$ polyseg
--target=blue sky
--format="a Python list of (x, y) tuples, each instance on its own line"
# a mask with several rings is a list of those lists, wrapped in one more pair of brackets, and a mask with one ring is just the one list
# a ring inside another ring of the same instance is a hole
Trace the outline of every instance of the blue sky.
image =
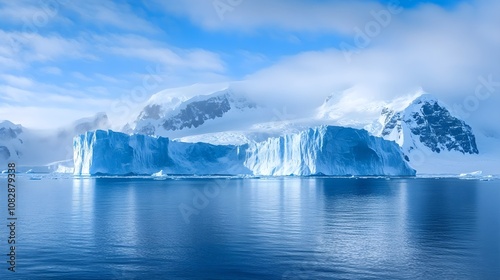
[[(73, 1), (67, 0), (13, 1), (3, 0), (0, 6), (0, 119), (8, 119), (26, 126), (46, 128), (65, 124), (103, 110), (113, 115), (113, 104), (132, 95), (141, 97), (133, 102), (138, 104), (152, 94), (163, 89), (199, 83), (246, 81), (250, 85), (247, 89), (265, 97), (271, 92), (280, 92), (300, 103), (301, 96), (311, 100), (311, 107), (316, 105), (330, 93), (357, 85), (361, 95), (381, 95), (387, 98), (405, 93), (419, 87), (442, 94), (444, 99), (459, 103), (474, 90), (479, 75), (500, 75), (499, 66), (491, 62), (499, 56), (491, 50), (498, 50), (499, 38), (498, 3), (486, 0), (450, 1), (402, 1), (398, 4), (391, 1), (255, 0), (115, 1)], [(358, 30), (366, 31), (375, 19), (374, 13), (389, 15), (391, 19), (360, 46)], [(279, 102), (285, 96), (278, 94), (274, 97)], [(394, 13), (389, 7), (398, 8)], [(308, 98), (312, 91), (316, 96)]]

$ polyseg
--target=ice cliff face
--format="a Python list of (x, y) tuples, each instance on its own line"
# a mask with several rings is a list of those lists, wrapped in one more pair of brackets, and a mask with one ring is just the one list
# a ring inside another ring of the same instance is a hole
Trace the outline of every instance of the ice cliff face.
[(168, 174), (202, 174), (207, 175), (220, 174), (237, 175), (246, 174), (275, 176), (292, 175), (415, 175), (415, 171), (407, 165), (396, 143), (368, 135), (367, 131), (338, 127), (323, 126), (299, 133), (271, 139), (263, 142), (239, 146), (223, 145), (212, 145), (204, 143), (186, 143), (171, 141), (166, 138), (141, 135), (130, 135), (108, 131), (89, 132), (74, 138), (75, 175), (111, 174), (115, 175), (132, 174), (151, 174), (161, 170)]
[(256, 174), (263, 175), (315, 175), (319, 174), (330, 175), (414, 175), (415, 171), (410, 168), (404, 160), (397, 144), (380, 138), (371, 136), (364, 130), (349, 128), (329, 126), (323, 126), (307, 130), (297, 134), (287, 135), (283, 137), (269, 139), (263, 142), (251, 145), (247, 153), (248, 157), (244, 164)]
[(88, 132), (74, 138), (74, 174), (81, 175), (112, 174), (116, 175), (139, 174), (150, 174), (163, 170), (169, 174), (198, 174), (202, 175), (217, 174), (246, 174), (250, 172), (242, 167), (243, 156), (239, 152), (239, 148), (235, 146), (218, 146), (202, 143), (191, 144), (171, 141), (167, 138), (149, 136), (137, 134), (131, 135), (110, 131), (99, 130), (94, 132)]
[(394, 111), (386, 107), (382, 112), (379, 122), (382, 126), (380, 131), (376, 135), (386, 139), (396, 141), (403, 149), (404, 153), (411, 153), (412, 150), (419, 149), (423, 147), (430, 149), (433, 153), (450, 152), (458, 152), (464, 154), (479, 154), (479, 151), (476, 144), (476, 139), (471, 127), (461, 120), (451, 115), (449, 111), (434, 97), (428, 94), (424, 94), (416, 99), (407, 107), (401, 111)]

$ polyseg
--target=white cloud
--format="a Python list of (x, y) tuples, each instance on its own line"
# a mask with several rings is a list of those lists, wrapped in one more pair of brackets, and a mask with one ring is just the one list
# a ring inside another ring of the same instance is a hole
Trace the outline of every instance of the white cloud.
[(59, 14), (67, 1), (63, 0), (41, 1), (18, 0), (16, 1), (3, 1), (0, 4), (0, 17), (6, 22), (12, 22), (16, 24), (21, 24), (23, 32), (35, 32), (51, 24), (52, 22), (57, 21), (66, 24), (70, 23), (70, 21)]
[(142, 36), (127, 34), (115, 34), (104, 36), (93, 36), (93, 40), (97, 43), (99, 48), (103, 51), (117, 55), (136, 58), (156, 63), (161, 63), (167, 67), (184, 68), (198, 70), (204, 70), (220, 72), (225, 70), (225, 66), (223, 61), (216, 53), (201, 49), (182, 49), (168, 46), (161, 42), (155, 41)]
[[(55, 107), (75, 110), (75, 112), (92, 110), (103, 111), (110, 106), (112, 100), (109, 94), (103, 94), (105, 89), (101, 87), (96, 87), (85, 89), (79, 88), (75, 89), (49, 84), (42, 83), (25, 77), (6, 74), (0, 75), (0, 95), (1, 105), (0, 109), (1, 113), (5, 115), (5, 119), (9, 119), (3, 108), (9, 108), (14, 107), (19, 109), (18, 111), (10, 110), (7, 112), (12, 112), (12, 118), (22, 118), (18, 115), (28, 115), (33, 117), (29, 111), (21, 108), (45, 108), (55, 108)], [(68, 119), (60, 119), (51, 124), (54, 126), (60, 125)], [(37, 119), (44, 119), (45, 115), (40, 115)], [(82, 115), (75, 115), (76, 119)]]
[[(279, 28), (291, 31), (330, 32), (351, 33), (352, 27), (365, 22), (370, 15), (370, 11), (383, 9), (384, 6), (374, 1), (362, 1), (358, 0), (344, 1), (314, 1), (284, 0), (265, 1), (267, 0), (233, 1), (218, 0), (214, 1), (196, 0), (171, 1), (158, 1), (167, 11), (188, 17), (194, 22), (208, 29), (219, 30), (240, 30), (249, 31), (259, 28)], [(236, 3), (233, 6), (230, 2)]]
[(0, 29), (0, 40), (8, 43), (0, 47), (0, 56), (7, 60), (14, 60), (24, 67), (33, 62), (44, 62), (64, 58), (80, 58), (93, 59), (95, 57), (87, 52), (86, 46), (87, 48), (86, 42), (75, 39), (69, 39), (56, 35), (43, 36), (35, 33), (17, 32), (7, 32)]
[(17, 76), (6, 74), (2, 74), (1, 76), (0, 74), (0, 79), (1, 79), (8, 84), (15, 86), (26, 88), (30, 87), (35, 83), (30, 79), (25, 77)]
[[(415, 9), (405, 11), (393, 19), (390, 25), (374, 38), (369, 46), (352, 55), (348, 61), (344, 52), (336, 48), (322, 51), (307, 52), (285, 58), (274, 65), (248, 76), (242, 86), (259, 99), (265, 99), (276, 104), (287, 104), (291, 110), (303, 111), (319, 106), (329, 94), (352, 88), (357, 92), (350, 97), (367, 99), (367, 101), (388, 100), (410, 93), (421, 87), (427, 92), (433, 93), (448, 103), (455, 113), (459, 113), (455, 105), (463, 105), (467, 97), (473, 96), (479, 82), (478, 78), (492, 76), (494, 81), (500, 82), (500, 63), (499, 42), (500, 26), (497, 18), (490, 10), (500, 8), (500, 4), (488, 1), (481, 1), (474, 4), (462, 4), (448, 11), (433, 5), (422, 5)], [(480, 101), (479, 108), (468, 113), (467, 121), (477, 127), (500, 130), (495, 120), (500, 119), (500, 86), (488, 100)], [(481, 31), (477, 31), (477, 26), (481, 26)]]
[[(9, 120), (13, 122), (21, 124), (26, 127), (45, 129), (52, 129), (69, 123), (82, 117), (94, 115), (96, 112), (108, 110), (111, 106), (113, 100), (109, 98), (90, 95), (85, 91), (81, 92), (60, 87), (38, 83), (34, 83), (31, 87), (33, 89), (25, 89), (9, 85), (0, 85), (0, 120)], [(97, 91), (99, 89), (89, 89)], [(10, 81), (16, 83), (18, 81)]]
[(159, 29), (146, 20), (137, 15), (137, 11), (133, 11), (135, 9), (124, 3), (118, 3), (111, 1), (106, 1), (93, 0), (89, 1), (77, 2), (69, 1), (64, 5), (68, 8), (78, 13), (85, 22), (105, 26), (113, 26), (124, 30), (146, 32), (158, 32)]
[[(14, 123), (23, 125), (25, 127), (36, 129), (53, 129), (61, 125), (66, 125), (71, 123), (74, 121), (86, 116), (93, 116), (96, 112), (93, 107), (69, 108), (58, 106), (49, 107), (29, 106), (0, 106), (0, 120), (9, 120)], [(19, 110), (23, 112), (23, 114), (18, 114)]]
[[(466, 1), (448, 10), (429, 4), (422, 4), (392, 16), (390, 24), (370, 39), (370, 43), (346, 60), (346, 53), (339, 49), (339, 42), (333, 42), (329, 49), (306, 52), (278, 59), (276, 64), (247, 76), (244, 83), (237, 83), (258, 98), (274, 103), (280, 108), (285, 104), (298, 111), (318, 107), (329, 94), (351, 89), (351, 97), (366, 100), (388, 100), (414, 91), (420, 87), (440, 97), (449, 104), (462, 104), (478, 85), (478, 77), (492, 75), (495, 81), (500, 81), (500, 18), (497, 14), (500, 9), (500, 2), (491, 0)], [(105, 96), (108, 92), (129, 94), (135, 83), (139, 86), (147, 72), (144, 68), (132, 69), (118, 77), (106, 72), (90, 74), (78, 68), (78, 62), (67, 73), (84, 81), (104, 82), (87, 92), (78, 84), (48, 85), (12, 74), (14, 70), (34, 71), (34, 64), (42, 65), (36, 70), (55, 75), (65, 75), (66, 69), (57, 63), (65, 59), (98, 61), (104, 63), (112, 56), (123, 60), (135, 59), (154, 68), (161, 65), (163, 83), (150, 91), (160, 91), (165, 84), (178, 85), (194, 82), (227, 81), (228, 67), (221, 54), (199, 48), (178, 48), (147, 36), (161, 31), (143, 18), (128, 5), (96, 1), (77, 3), (66, 1), (63, 8), (78, 13), (85, 24), (95, 27), (110, 27), (137, 34), (110, 33), (98, 35), (94, 33), (76, 33), (75, 37), (66, 38), (56, 33), (39, 33), (0, 30), (0, 54), (1, 79), (5, 82), (0, 98), (18, 102), (28, 102), (26, 106), (32, 108), (38, 101), (43, 107), (54, 101), (53, 107), (75, 108), (75, 112), (107, 110), (103, 105), (109, 100), (91, 97)], [(318, 1), (313, 5), (308, 1), (288, 0), (265, 1), (261, 0), (245, 1), (226, 12), (222, 21), (213, 6), (214, 1), (193, 0), (179, 1), (158, 2), (165, 10), (187, 17), (210, 32), (237, 32), (239, 36), (252, 36), (264, 30), (285, 34), (288, 42), (298, 42), (304, 35), (341, 34), (351, 45), (356, 28), (364, 29), (373, 19), (372, 11), (378, 11), (387, 7), (374, 1)], [(500, 119), (499, 103), (500, 89), (487, 100), (481, 101), (479, 109), (473, 111), (468, 121), (481, 126), (498, 128), (494, 121)], [(277, 59), (273, 57), (235, 50), (248, 68)], [(0, 14), (12, 22), (15, 15), (5, 4), (0, 7)], [(34, 12), (31, 6), (16, 5), (21, 15), (26, 16)], [(62, 20), (65, 15), (62, 11), (53, 19)]]
[(0, 95), (0, 99), (5, 102), (14, 103), (21, 103), (28, 102), (34, 98), (35, 97), (32, 92), (8, 85), (0, 85), (0, 91), (2, 94)]

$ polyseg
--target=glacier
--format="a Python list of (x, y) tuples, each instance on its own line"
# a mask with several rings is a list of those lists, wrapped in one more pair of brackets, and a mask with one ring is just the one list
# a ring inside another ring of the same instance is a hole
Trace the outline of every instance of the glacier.
[(138, 134), (129, 135), (119, 132), (98, 130), (88, 132), (74, 138), (74, 175), (96, 175), (103, 174), (110, 175), (151, 174), (161, 170), (167, 174), (198, 174), (202, 175), (223, 174), (250, 174), (249, 170), (245, 169), (242, 164), (235, 164), (243, 161), (244, 157), (237, 146), (219, 146), (203, 143), (195, 143), (195, 144), (172, 141), (168, 138)]
[(254, 174), (271, 176), (306, 175), (353, 175), (357, 176), (368, 175), (415, 175), (415, 171), (404, 161), (403, 156), (397, 144), (378, 137), (370, 136), (367, 131), (358, 129), (334, 126), (322, 126), (297, 133), (267, 140), (250, 146), (247, 155), (245, 166), (252, 170)]
[(138, 134), (131, 135), (119, 132), (99, 130), (87, 132), (74, 138), (74, 175), (141, 175), (157, 173), (179, 175), (247, 175), (264, 176), (351, 175), (355, 176), (368, 175), (414, 176), (416, 172), (405, 161), (398, 145), (394, 142), (370, 135), (367, 131), (350, 128), (330, 126), (320, 126), (297, 133), (242, 145), (215, 145), (204, 143), (189, 143), (172, 141), (168, 138)]

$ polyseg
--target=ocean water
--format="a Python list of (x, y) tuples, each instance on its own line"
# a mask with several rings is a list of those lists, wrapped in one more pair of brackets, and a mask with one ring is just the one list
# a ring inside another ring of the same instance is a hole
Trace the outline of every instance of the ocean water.
[[(7, 227), (1, 226), (0, 250), (1, 254), (0, 279), (500, 279), (500, 181), (447, 179), (323, 178), (270, 178), (266, 179), (184, 178), (157, 180), (150, 178), (108, 178), (78, 179), (68, 178), (33, 180), (28, 177), (17, 180), (17, 185), (16, 274), (7, 270)], [(7, 179), (0, 178), (3, 191), (0, 197), (1, 218), (7, 225)]]

